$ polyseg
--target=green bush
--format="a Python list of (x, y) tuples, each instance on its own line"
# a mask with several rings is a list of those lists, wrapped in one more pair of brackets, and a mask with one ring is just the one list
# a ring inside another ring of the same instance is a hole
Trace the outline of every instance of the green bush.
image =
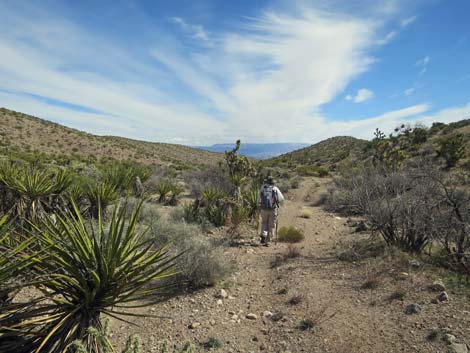
[(283, 242), (294, 243), (302, 241), (305, 237), (302, 231), (291, 226), (287, 227), (281, 227), (278, 232), (278, 237), (279, 241)]

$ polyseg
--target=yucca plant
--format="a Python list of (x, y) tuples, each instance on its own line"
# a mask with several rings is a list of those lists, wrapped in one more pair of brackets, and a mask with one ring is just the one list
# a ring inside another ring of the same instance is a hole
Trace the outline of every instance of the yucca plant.
[(141, 182), (145, 182), (149, 178), (151, 174), (151, 170), (147, 167), (142, 166), (134, 163), (118, 163), (120, 164), (107, 165), (104, 167), (103, 174), (103, 181), (114, 185), (117, 191), (124, 192), (130, 190), (135, 181), (138, 176)]
[(115, 187), (112, 183), (100, 182), (95, 183), (89, 183), (86, 188), (86, 196), (89, 202), (90, 206), (89, 210), (91, 218), (98, 218), (101, 208), (105, 212), (107, 207), (110, 203), (114, 201), (118, 198), (118, 194)]
[(26, 270), (33, 265), (33, 261), (37, 256), (41, 256), (39, 252), (32, 250), (33, 238), (22, 238), (20, 234), (12, 235), (13, 229), (13, 220), (8, 221), (6, 214), (0, 220), (0, 307), (11, 299), (11, 294), (18, 288), (18, 284), (13, 282), (20, 276), (24, 275)]
[(250, 189), (243, 192), (243, 203), (245, 207), (247, 212), (247, 216), (252, 220), (256, 218), (257, 213), (258, 209), (258, 204), (259, 188), (255, 187), (250, 188)]
[[(162, 287), (155, 281), (173, 275), (173, 267), (174, 259), (167, 254), (166, 247), (155, 248), (155, 240), (146, 238), (146, 230), (137, 231), (137, 221), (141, 203), (138, 203), (130, 216), (126, 212), (126, 207), (116, 207), (108, 224), (104, 224), (100, 211), (95, 228), (87, 224), (76, 206), (73, 210), (58, 214), (56, 222), (46, 218), (32, 228), (30, 232), (40, 243), (42, 247), (48, 248), (49, 257), (37, 259), (32, 270), (39, 276), (47, 274), (50, 279), (41, 284), (47, 294), (43, 297), (27, 303), (17, 303), (5, 309), (0, 315), (0, 352), (39, 353), (58, 353), (73, 352), (72, 343), (80, 340), (88, 353), (105, 353), (105, 348), (100, 337), (89, 333), (91, 327), (103, 332), (102, 314), (122, 320), (122, 315), (139, 316), (128, 311), (129, 308), (151, 305), (156, 292)], [(129, 304), (140, 300), (138, 304)]]
[(71, 177), (66, 171), (60, 170), (55, 176), (48, 171), (30, 166), (23, 167), (10, 163), (3, 163), (0, 175), (0, 183), (13, 193), (14, 207), (16, 215), (30, 220), (35, 218), (46, 210), (51, 208), (54, 202), (53, 198), (62, 194), (71, 185)]
[(180, 194), (183, 193), (184, 189), (183, 187), (175, 184), (173, 185), (172, 186), (171, 193), (171, 197), (169, 201), (168, 200), (168, 204), (173, 206), (177, 205), (178, 201), (178, 199), (177, 199)]
[(233, 204), (230, 208), (230, 212), (229, 212), (227, 221), (228, 227), (227, 231), (228, 235), (233, 237), (240, 236), (240, 225), (247, 220), (248, 216), (248, 212), (246, 208), (242, 205), (238, 204)]
[(158, 202), (161, 203), (165, 203), (167, 199), (168, 194), (172, 192), (172, 190), (174, 187), (174, 185), (168, 181), (162, 181), (158, 183), (156, 187), (156, 190), (159, 195)]
[(223, 191), (215, 187), (210, 186), (203, 190), (203, 198), (206, 202), (206, 203), (210, 205), (215, 203), (217, 201), (223, 199), (227, 197), (227, 194)]
[(223, 207), (213, 204), (206, 206), (205, 210), (204, 211), (205, 218), (211, 223), (217, 227), (223, 226), (226, 224), (227, 216), (227, 212), (226, 208), (222, 206)]

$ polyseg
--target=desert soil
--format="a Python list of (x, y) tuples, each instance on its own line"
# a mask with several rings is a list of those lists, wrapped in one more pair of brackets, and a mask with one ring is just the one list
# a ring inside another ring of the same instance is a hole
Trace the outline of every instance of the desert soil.
[[(198, 352), (310, 352), (447, 352), (451, 348), (440, 337), (431, 340), (428, 335), (436, 329), (453, 334), (460, 343), (470, 343), (470, 303), (467, 296), (446, 290), (450, 297), (448, 301), (437, 304), (431, 303), (438, 293), (430, 291), (429, 286), (436, 279), (436, 275), (410, 264), (408, 260), (385, 262), (374, 259), (351, 262), (340, 261), (337, 255), (351, 243), (370, 235), (354, 233), (347, 220), (313, 205), (323, 187), (322, 180), (307, 179), (298, 188), (289, 192), (280, 214), (280, 226), (296, 226), (305, 233), (305, 240), (295, 245), (300, 251), (300, 256), (283, 260), (289, 245), (280, 243), (265, 247), (257, 246), (255, 230), (243, 235), (245, 241), (241, 246), (226, 247), (225, 255), (237, 262), (237, 270), (219, 286), (177, 296), (147, 308), (135, 309), (138, 313), (166, 316), (168, 319), (146, 318), (130, 318), (137, 326), (115, 321), (111, 321), (111, 340), (121, 348), (128, 336), (136, 333), (142, 338), (143, 352), (159, 352), (161, 340), (168, 340), (176, 352), (186, 342), (193, 342)], [(419, 314), (405, 315), (406, 305), (417, 303), (423, 308)], [(221, 342), (221, 348), (209, 348), (205, 345), (211, 337)], [(390, 300), (393, 292), (407, 293), (403, 300)], [(301, 212), (307, 208), (311, 213), (311, 218), (300, 218)], [(301, 327), (303, 320), (312, 324), (312, 328)], [(222, 289), (226, 290), (227, 298), (218, 298)], [(363, 288), (368, 281), (373, 283), (372, 288)], [(248, 313), (256, 315), (254, 319), (247, 318)], [(297, 304), (289, 303), (293, 298), (298, 300)], [(276, 315), (271, 318), (268, 311)]]

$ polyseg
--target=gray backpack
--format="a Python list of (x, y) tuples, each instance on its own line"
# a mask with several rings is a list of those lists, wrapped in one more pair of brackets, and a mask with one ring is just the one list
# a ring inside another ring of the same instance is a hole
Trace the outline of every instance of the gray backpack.
[(274, 187), (271, 185), (268, 185), (264, 186), (261, 192), (261, 205), (263, 209), (273, 209), (277, 207), (277, 202)]

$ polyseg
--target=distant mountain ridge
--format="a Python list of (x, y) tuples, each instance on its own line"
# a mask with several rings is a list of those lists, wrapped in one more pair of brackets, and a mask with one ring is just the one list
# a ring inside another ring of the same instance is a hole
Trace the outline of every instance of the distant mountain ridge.
[[(307, 147), (310, 144), (296, 143), (271, 143), (265, 144), (259, 143), (244, 143), (242, 142), (239, 154), (258, 159), (268, 159), (300, 149)], [(221, 153), (228, 151), (234, 148), (235, 144), (233, 143), (228, 143), (226, 144), (215, 144), (211, 146), (198, 146), (194, 147), (197, 148), (212, 152), (216, 152)]]

